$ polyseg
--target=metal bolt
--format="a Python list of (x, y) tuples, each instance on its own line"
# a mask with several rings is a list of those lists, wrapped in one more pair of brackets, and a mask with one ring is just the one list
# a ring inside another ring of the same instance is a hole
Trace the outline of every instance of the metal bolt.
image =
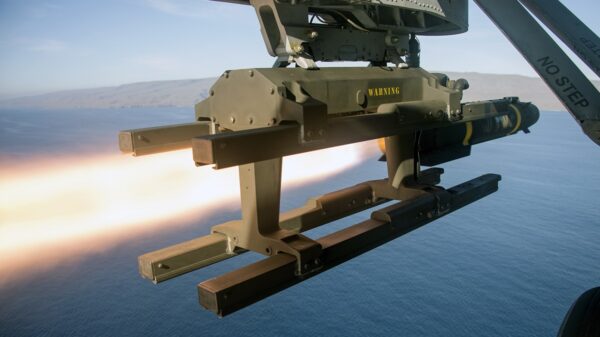
[(276, 92), (275, 88), (271, 88), (270, 90), (270, 94), (272, 95), (275, 94), (275, 90)]
[(230, 120), (230, 123), (234, 124), (236, 120), (234, 116), (231, 116), (229, 120)]
[(254, 76), (254, 71), (253, 70), (249, 70), (249, 76), (252, 77)]
[(311, 31), (309, 34), (310, 39), (315, 40), (317, 38), (318, 38), (319, 35), (317, 31)]
[(253, 121), (253, 117), (249, 117), (248, 119), (248, 123), (251, 124), (253, 124), (254, 120)]
[(361, 106), (364, 106), (366, 102), (366, 96), (362, 90), (358, 90), (356, 94), (356, 103)]

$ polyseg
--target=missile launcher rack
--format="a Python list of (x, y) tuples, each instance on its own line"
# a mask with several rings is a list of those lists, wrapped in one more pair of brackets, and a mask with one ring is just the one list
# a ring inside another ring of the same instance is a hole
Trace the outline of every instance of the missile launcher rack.
[[(233, 0), (223, 1), (253, 6), (257, 14), (268, 52), (277, 59), (272, 69), (226, 70), (211, 89), (209, 97), (196, 105), (194, 123), (124, 131), (118, 136), (122, 152), (143, 155), (191, 147), (196, 166), (211, 165), (215, 168), (239, 167), (242, 219), (214, 226), (211, 234), (140, 256), (139, 266), (142, 276), (158, 283), (249, 251), (265, 255), (266, 259), (197, 285), (200, 303), (221, 317), (307, 279), (495, 192), (501, 179), (497, 174), (488, 174), (447, 189), (439, 186), (443, 170), (439, 168), (420, 169), (422, 165), (431, 167), (470, 155), (472, 145), (525, 131), (539, 119), (538, 108), (515, 97), (462, 103), (463, 91), (470, 87), (465, 79), (451, 80), (444, 74), (430, 73), (420, 68), (420, 49), (417, 35), (442, 35), (462, 33), (467, 30), (467, 0), (428, 0)], [(295, 154), (376, 139), (382, 140), (388, 176), (381, 180), (369, 181), (313, 198), (300, 208), (280, 214), (282, 157)], [(578, 72), (571, 72), (568, 79), (577, 88), (579, 105), (561, 91), (570, 110), (591, 138), (597, 137), (599, 102)], [(319, 239), (304, 236), (303, 232), (368, 209), (374, 209), (370, 219)], [(484, 10), (500, 14), (496, 21), (506, 21), (504, 6), (531, 18), (517, 0), (501, 2), (477, 0)], [(367, 61), (370, 67), (319, 68), (317, 61)], [(539, 63), (546, 68), (564, 61), (552, 47), (545, 50), (552, 55)], [(521, 0), (531, 9), (537, 1)], [(513, 27), (507, 27), (507, 36), (514, 36)], [(538, 38), (534, 31), (528, 38)]]

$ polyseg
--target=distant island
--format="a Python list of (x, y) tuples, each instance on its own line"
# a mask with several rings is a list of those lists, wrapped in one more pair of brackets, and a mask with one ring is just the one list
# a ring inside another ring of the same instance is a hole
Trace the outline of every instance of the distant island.
[[(50, 109), (109, 108), (138, 107), (191, 107), (197, 102), (207, 97), (209, 90), (216, 78), (144, 82), (128, 84), (112, 87), (108, 87), (63, 91), (33, 96), (0, 100), (0, 108), (4, 109), (27, 108)], [(554, 96), (540, 78), (529, 77), (517, 75), (445, 72), (451, 79), (466, 78), (470, 84), (470, 88), (466, 90), (464, 100), (469, 101), (500, 98), (507, 96), (518, 96), (523, 101), (533, 101), (541, 110), (566, 110)], [(600, 81), (594, 81), (595, 86), (600, 88)]]

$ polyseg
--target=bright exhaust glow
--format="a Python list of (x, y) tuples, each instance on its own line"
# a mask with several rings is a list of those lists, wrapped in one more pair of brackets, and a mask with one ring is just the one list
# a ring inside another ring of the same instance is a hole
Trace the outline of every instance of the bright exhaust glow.
[[(135, 158), (122, 155), (107, 156), (86, 159), (76, 158), (59, 161), (37, 160), (26, 166), (0, 167), (0, 262), (14, 264), (18, 257), (40, 254), (50, 254), (45, 247), (52, 246), (53, 261), (62, 250), (70, 255), (80, 247), (82, 251), (89, 250), (88, 245), (104, 235), (118, 233), (119, 239), (130, 237), (129, 233), (142, 230), (148, 226), (164, 223), (177, 223), (190, 216), (225, 209), (231, 210), (239, 208), (239, 193), (237, 168), (216, 171), (208, 167), (194, 167), (189, 150)], [(364, 157), (364, 145), (356, 144), (288, 157), (283, 160), (283, 188), (303, 184), (337, 174), (359, 163)]]

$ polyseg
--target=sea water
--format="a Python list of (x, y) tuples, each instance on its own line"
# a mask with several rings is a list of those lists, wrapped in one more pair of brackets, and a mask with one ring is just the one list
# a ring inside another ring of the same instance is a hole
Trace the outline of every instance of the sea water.
[[(554, 336), (569, 306), (586, 289), (600, 285), (600, 148), (586, 138), (568, 114), (563, 112), (544, 112), (530, 135), (521, 134), (475, 146), (471, 156), (444, 165), (443, 185), (451, 186), (486, 173), (501, 173), (500, 190), (494, 194), (361, 256), (222, 319), (199, 307), (195, 286), (200, 282), (255, 261), (258, 256), (246, 254), (183, 276), (157, 286), (139, 277), (136, 260), (138, 255), (208, 233), (210, 226), (238, 216), (234, 211), (205, 215), (189, 223), (133, 237), (104, 252), (84, 256), (76, 262), (69, 262), (0, 288), (0, 336), (134, 336), (141, 335), (174, 336), (200, 335), (207, 336)], [(63, 111), (0, 111), (0, 158), (4, 161), (25, 162), (39, 154), (66, 155), (116, 151), (116, 132), (120, 129), (186, 121), (189, 110), (164, 108)], [(302, 205), (306, 198), (385, 175), (385, 166), (374, 157), (332, 179), (284, 191), (282, 209)], [(314, 238), (366, 219), (370, 213), (364, 212), (307, 233)]]

